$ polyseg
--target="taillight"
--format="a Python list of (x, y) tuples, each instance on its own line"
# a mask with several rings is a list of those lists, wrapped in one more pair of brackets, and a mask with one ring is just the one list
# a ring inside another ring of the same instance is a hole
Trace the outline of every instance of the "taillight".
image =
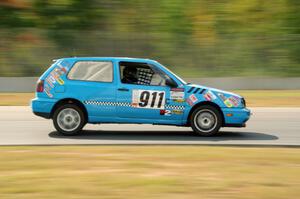
[(44, 92), (44, 80), (39, 80), (37, 83), (36, 92)]

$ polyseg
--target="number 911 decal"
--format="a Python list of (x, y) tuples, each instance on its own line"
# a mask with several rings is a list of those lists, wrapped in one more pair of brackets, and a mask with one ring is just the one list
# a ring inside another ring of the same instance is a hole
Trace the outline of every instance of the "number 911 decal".
[(164, 91), (146, 90), (133, 90), (132, 93), (132, 106), (137, 108), (141, 108), (160, 109), (164, 109), (165, 103), (165, 93)]

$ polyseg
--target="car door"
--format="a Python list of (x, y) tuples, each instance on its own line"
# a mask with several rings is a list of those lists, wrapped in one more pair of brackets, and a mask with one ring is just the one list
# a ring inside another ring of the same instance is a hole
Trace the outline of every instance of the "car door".
[[(133, 122), (160, 123), (164, 123), (172, 121), (178, 121), (182, 119), (184, 105), (182, 100), (181, 103), (178, 99), (184, 100), (184, 92), (183, 88), (172, 88), (169, 86), (164, 85), (160, 85), (153, 83), (153, 76), (156, 75), (154, 70), (154, 66), (147, 63), (135, 63), (132, 65), (143, 65), (145, 68), (140, 69), (138, 73), (136, 82), (124, 82), (122, 73), (125, 69), (121, 65), (125, 63), (119, 62), (119, 68), (120, 74), (119, 76), (116, 97), (118, 105), (116, 109), (117, 109), (117, 115), (119, 118), (128, 119), (128, 122), (132, 121)], [(177, 99), (174, 101), (174, 97), (177, 93)], [(131, 64), (127, 62), (127, 66), (130, 66)], [(153, 72), (152, 76), (148, 74)], [(149, 72), (151, 68), (152, 72)], [(150, 66), (148, 68), (146, 66)]]

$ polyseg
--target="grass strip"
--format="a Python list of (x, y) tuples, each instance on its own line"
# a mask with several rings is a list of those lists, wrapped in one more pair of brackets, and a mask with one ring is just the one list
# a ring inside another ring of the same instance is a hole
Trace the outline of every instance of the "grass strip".
[(12, 147), (0, 147), (0, 198), (20, 198), (24, 199), (39, 198), (49, 199), (56, 198), (139, 198), (147, 199), (152, 198), (212, 198), (233, 199), (238, 198), (255, 199), (259, 198), (286, 199), (293, 199), (300, 194), (300, 149), (294, 148), (256, 148), (189, 146), (14, 146)]

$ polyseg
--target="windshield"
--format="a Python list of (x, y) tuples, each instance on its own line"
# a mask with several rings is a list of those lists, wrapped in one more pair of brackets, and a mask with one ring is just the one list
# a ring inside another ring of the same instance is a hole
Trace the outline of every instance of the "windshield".
[(183, 79), (178, 76), (170, 70), (161, 64), (160, 64), (162, 67), (173, 75), (183, 84), (187, 84)]

